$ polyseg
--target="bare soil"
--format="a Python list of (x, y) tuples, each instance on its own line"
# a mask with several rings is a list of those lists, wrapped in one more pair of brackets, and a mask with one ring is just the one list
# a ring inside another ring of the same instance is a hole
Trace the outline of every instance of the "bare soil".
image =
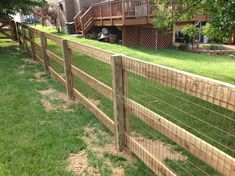
[(23, 75), (25, 72), (25, 65), (22, 65), (18, 67), (18, 73), (19, 75)]
[[(74, 110), (70, 108), (69, 109), (69, 104), (70, 105), (77, 102), (70, 100), (69, 100), (66, 94), (58, 91), (52, 88), (47, 88), (49, 89), (39, 91), (40, 94), (43, 95), (42, 100), (41, 98), (41, 103), (47, 112), (52, 111), (54, 111), (61, 110), (65, 112), (71, 112)], [(55, 100), (63, 101), (60, 103), (55, 103)]]
[(76, 154), (71, 154), (68, 159), (69, 163), (68, 167), (67, 168), (68, 170), (73, 172), (78, 176), (85, 176), (86, 174), (90, 176), (100, 176), (100, 174), (98, 170), (90, 166), (88, 162), (87, 154), (85, 150), (81, 150), (83, 151), (80, 151)]
[(40, 64), (38, 62), (32, 59), (23, 59), (24, 62), (28, 64)]

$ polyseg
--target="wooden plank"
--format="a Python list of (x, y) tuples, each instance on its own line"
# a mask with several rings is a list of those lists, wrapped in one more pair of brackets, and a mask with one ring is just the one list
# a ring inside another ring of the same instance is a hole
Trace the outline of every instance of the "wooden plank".
[(63, 55), (64, 65), (64, 70), (66, 78), (66, 91), (69, 98), (71, 101), (73, 98), (73, 85), (74, 85), (73, 81), (73, 77), (71, 69), (71, 64), (72, 66), (71, 59), (71, 49), (68, 48), (68, 41), (66, 40), (62, 40)]
[(112, 100), (112, 88), (111, 88), (108, 86), (97, 80), (89, 75), (83, 71), (72, 65), (72, 73), (87, 84), (96, 90), (103, 95), (111, 100)]
[(144, 162), (156, 175), (161, 176), (176, 176), (174, 173), (161, 162), (150, 153), (142, 146), (132, 137), (127, 134), (125, 135), (126, 141), (126, 142), (128, 149), (132, 152)]
[(34, 28), (30, 27), (30, 30), (34, 33), (38, 35), (40, 35), (40, 31)]
[(69, 48), (70, 48), (74, 51), (89, 56), (105, 63), (110, 64), (111, 62), (111, 56), (115, 54), (114, 53), (105, 51), (106, 50), (98, 49), (98, 48), (83, 44), (80, 44), (76, 42), (70, 41), (68, 42)]
[(112, 133), (115, 133), (114, 124), (114, 122), (105, 114), (97, 107), (91, 102), (83, 95), (74, 88), (73, 90), (74, 92), (75, 97), (79, 100), (78, 101), (82, 103), (91, 113), (95, 115), (95, 117), (99, 119)]
[(46, 33), (42, 32), (40, 34), (41, 43), (42, 55), (44, 63), (44, 70), (47, 75), (48, 75), (50, 74), (49, 69), (49, 60), (46, 52), (47, 48), (47, 41), (44, 35)]
[(123, 66), (125, 70), (136, 74), (155, 81), (159, 83), (169, 87), (174, 88), (183, 92), (214, 104), (230, 110), (235, 111), (235, 85), (234, 85), (216, 80), (197, 75), (181, 71), (163, 66), (142, 61), (137, 60), (129, 57), (124, 56)]
[(66, 81), (67, 80), (63, 79), (63, 77), (56, 72), (53, 68), (49, 66), (49, 71), (51, 76), (57, 80), (64, 86), (66, 86)]
[(37, 54), (35, 54), (35, 59), (41, 64), (43, 64), (43, 59)]
[(125, 144), (125, 127), (124, 108), (124, 101), (123, 97), (124, 93), (123, 83), (122, 60), (122, 56), (121, 56), (116, 55), (112, 56), (112, 67), (113, 93), (113, 106), (114, 110), (115, 130), (115, 134), (116, 146), (119, 151), (123, 151)]
[(64, 38), (58, 37), (58, 36), (47, 33), (44, 33), (45, 37), (46, 38), (53, 41), (58, 44), (61, 45), (61, 43), (63, 39)]
[(0, 37), (0, 39), (11, 39), (11, 37)]
[(60, 57), (49, 50), (47, 48), (46, 52), (48, 57), (56, 62), (60, 65), (63, 66), (64, 64), (64, 60)]
[(134, 115), (138, 118), (170, 139), (185, 149), (198, 158), (206, 163), (214, 169), (222, 174), (226, 176), (231, 176), (235, 175), (235, 159), (218, 149), (206, 142), (199, 138), (182, 128), (178, 126), (161, 116), (132, 100), (126, 99), (128, 108), (131, 112)]

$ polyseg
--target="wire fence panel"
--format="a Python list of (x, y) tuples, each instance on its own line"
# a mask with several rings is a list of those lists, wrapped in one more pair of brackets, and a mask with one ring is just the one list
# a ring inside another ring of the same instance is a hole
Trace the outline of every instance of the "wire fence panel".
[[(160, 69), (150, 64), (149, 65), (144, 62), (138, 62), (128, 59), (124, 64), (124, 69), (133, 72), (128, 74), (129, 88), (128, 92), (127, 105), (131, 115), (130, 120), (130, 134), (136, 141), (140, 145), (158, 159), (168, 165), (171, 169), (180, 168), (179, 175), (207, 175), (216, 174), (215, 170), (226, 175), (230, 175), (233, 173), (235, 150), (234, 152), (235, 132), (235, 115), (234, 111), (227, 110), (223, 108), (173, 88), (153, 79), (152, 73), (160, 73), (151, 69)], [(209, 166), (199, 161), (201, 160), (209, 165)], [(171, 144), (172, 141), (176, 143)]]

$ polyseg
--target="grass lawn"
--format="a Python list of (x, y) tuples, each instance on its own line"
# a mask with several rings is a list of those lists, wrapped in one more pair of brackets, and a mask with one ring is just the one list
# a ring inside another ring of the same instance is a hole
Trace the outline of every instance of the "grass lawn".
[(162, 49), (157, 51), (155, 50), (139, 48), (129, 48), (124, 46), (105, 43), (98, 42), (98, 41), (81, 38), (76, 38), (62, 33), (58, 33), (55, 29), (47, 27), (42, 27), (38, 24), (37, 29), (54, 34), (58, 35), (65, 38), (76, 41), (80, 43), (86, 44), (100, 48), (120, 54), (122, 54), (142, 60), (148, 61), (150, 62), (167, 66), (181, 70), (186, 71), (208, 77), (235, 84), (235, 60), (231, 58), (224, 56), (211, 56), (205, 55), (186, 52), (169, 49)]
[[(108, 131), (95, 117), (79, 104), (73, 104), (68, 106), (72, 111), (55, 110), (47, 112), (41, 103), (42, 95), (37, 91), (52, 88), (60, 92), (64, 92), (64, 88), (60, 84), (49, 77), (45, 77), (43, 81), (38, 81), (34, 74), (43, 71), (43, 66), (24, 62), (24, 59), (32, 57), (23, 52), (16, 44), (8, 41), (0, 41), (0, 120), (0, 176), (24, 176), (41, 175), (45, 176), (66, 175), (66, 176), (74, 174), (66, 170), (68, 163), (68, 158), (71, 153), (76, 153), (85, 148), (88, 154), (88, 161), (92, 168), (97, 168), (102, 175), (112, 175), (112, 171), (109, 163), (111, 162), (113, 166), (123, 167), (125, 171), (125, 175), (153, 175), (153, 173), (141, 162), (134, 157), (131, 163), (122, 158), (108, 154), (101, 156), (89, 149), (89, 144), (83, 139), (86, 134), (84, 128), (89, 127), (95, 127), (96, 131), (95, 136), (100, 141), (100, 134), (105, 134), (110, 137), (96, 145), (104, 147), (112, 140), (111, 135)], [(55, 103), (63, 105), (65, 102), (58, 101)]]

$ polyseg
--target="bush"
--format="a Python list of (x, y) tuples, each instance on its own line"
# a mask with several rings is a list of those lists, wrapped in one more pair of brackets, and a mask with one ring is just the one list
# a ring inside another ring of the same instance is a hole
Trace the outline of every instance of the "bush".
[(222, 32), (217, 28), (214, 27), (214, 26), (209, 23), (208, 23), (203, 27), (202, 32), (202, 33), (208, 37), (211, 42), (220, 43), (224, 43), (224, 42), (226, 43), (227, 38), (226, 34)]
[(200, 49), (207, 50), (226, 50), (223, 46), (214, 44), (209, 44), (207, 45), (200, 45)]
[(200, 32), (200, 31), (201, 30), (194, 25), (190, 24), (188, 25), (187, 25), (183, 28), (181, 32), (185, 35), (188, 35), (192, 41)]

